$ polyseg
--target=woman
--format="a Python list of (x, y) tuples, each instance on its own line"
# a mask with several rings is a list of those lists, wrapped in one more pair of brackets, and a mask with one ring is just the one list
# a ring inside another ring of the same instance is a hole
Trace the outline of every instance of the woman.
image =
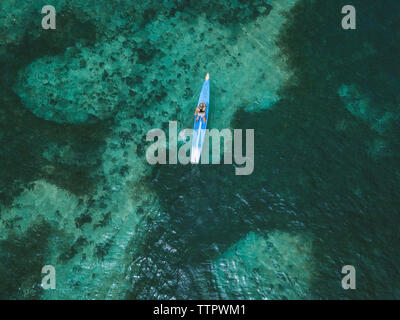
[(196, 107), (195, 112), (195, 117), (197, 114), (196, 121), (198, 121), (199, 117), (203, 117), (203, 121), (205, 124), (206, 120), (206, 113), (205, 113), (207, 106), (205, 103), (200, 103), (198, 107)]

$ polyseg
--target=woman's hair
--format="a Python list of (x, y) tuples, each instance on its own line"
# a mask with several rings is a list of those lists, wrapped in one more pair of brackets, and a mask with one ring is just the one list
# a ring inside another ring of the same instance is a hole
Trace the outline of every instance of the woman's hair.
[(202, 102), (202, 103), (199, 104), (199, 109), (202, 110), (206, 108), (206, 104)]

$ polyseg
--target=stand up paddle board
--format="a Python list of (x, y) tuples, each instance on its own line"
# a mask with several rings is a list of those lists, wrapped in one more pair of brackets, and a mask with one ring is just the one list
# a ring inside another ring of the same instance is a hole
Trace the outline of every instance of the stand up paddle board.
[(205, 111), (205, 117), (206, 121), (204, 123), (203, 117), (199, 116), (199, 118), (196, 122), (197, 115), (194, 116), (194, 129), (192, 139), (191, 159), (191, 163), (195, 164), (199, 163), (203, 144), (205, 136), (208, 119), (209, 105), (209, 97), (210, 93), (209, 82), (209, 74), (207, 73), (205, 80), (203, 84), (197, 106), (198, 106), (202, 103), (205, 103), (207, 107)]

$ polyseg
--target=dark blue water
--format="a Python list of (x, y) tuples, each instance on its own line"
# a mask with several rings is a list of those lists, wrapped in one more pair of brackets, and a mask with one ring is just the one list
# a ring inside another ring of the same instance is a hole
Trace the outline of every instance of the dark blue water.
[[(11, 276), (0, 280), (0, 297), (16, 299), (42, 298), (178, 299), (394, 299), (400, 296), (399, 248), (400, 132), (399, 3), (395, 1), (284, 1), (227, 3), (189, 2), (185, 5), (172, 1), (137, 4), (120, 0), (120, 7), (101, 1), (91, 5), (67, 5), (60, 0), (60, 28), (50, 36), (33, 28), (35, 9), (14, 13), (26, 19), (28, 25), (2, 42), (0, 88), (0, 139), (2, 143), (0, 162), (0, 197), (1, 205), (0, 272)], [(255, 170), (250, 176), (236, 176), (233, 165), (148, 165), (143, 158), (147, 147), (144, 137), (149, 128), (166, 128), (169, 120), (188, 121), (206, 70), (211, 74), (210, 128), (250, 128), (255, 130)], [(57, 290), (50, 292), (40, 288), (40, 269), (47, 263), (57, 268)], [(341, 27), (341, 7), (351, 3), (357, 8), (357, 29), (344, 31)], [(351, 264), (356, 268), (357, 290), (343, 290), (341, 268)], [(87, 13), (87, 19), (78, 14), (79, 9)], [(115, 13), (108, 19), (109, 5)]]

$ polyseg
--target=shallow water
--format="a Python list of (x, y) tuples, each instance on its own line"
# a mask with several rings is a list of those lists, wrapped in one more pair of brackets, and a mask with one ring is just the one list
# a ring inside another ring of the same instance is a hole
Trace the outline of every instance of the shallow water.
[[(8, 36), (0, 38), (0, 139), (2, 143), (0, 162), (0, 272), (11, 276), (0, 278), (0, 298), (11, 299), (350, 299), (400, 298), (399, 213), (400, 172), (399, 167), (399, 105), (400, 71), (396, 68), (399, 55), (399, 4), (395, 1), (351, 1), (357, 10), (357, 29), (345, 31), (340, 27), (342, 1), (323, 1), (287, 0), (224, 2), (182, 1), (87, 1), (83, 4), (71, 4), (67, 1), (54, 1), (58, 13), (56, 31), (43, 31), (37, 23), (42, 1), (27, 1), (21, 6), (10, 0), (0, 2), (0, 34)], [(178, 121), (180, 129), (189, 124), (205, 72), (211, 73), (210, 128), (253, 128), (255, 132), (255, 170), (250, 176), (236, 176), (233, 165), (149, 165), (145, 159), (147, 131), (153, 128), (168, 129), (168, 121)], [(40, 269), (47, 264), (55, 265), (57, 273), (57, 290), (42, 290)], [(357, 290), (342, 290), (342, 265), (354, 265), (357, 272)], [(17, 26), (14, 21), (26, 21)]]

